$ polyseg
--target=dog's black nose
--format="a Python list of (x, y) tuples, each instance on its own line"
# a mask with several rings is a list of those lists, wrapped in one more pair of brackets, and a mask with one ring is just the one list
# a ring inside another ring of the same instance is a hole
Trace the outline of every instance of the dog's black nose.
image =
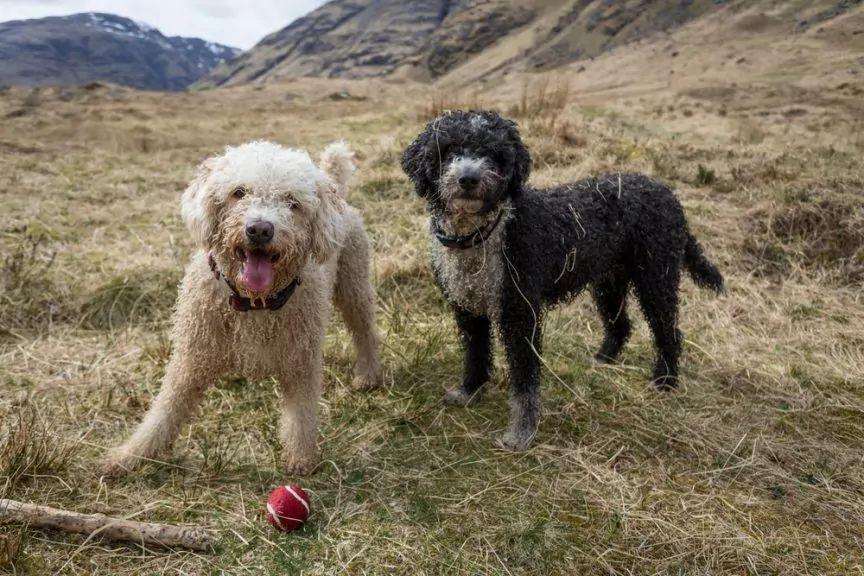
[(479, 176), (474, 174), (467, 174), (459, 177), (458, 182), (459, 186), (464, 190), (468, 190), (472, 189), (476, 187), (480, 180)]
[(246, 225), (245, 232), (248, 240), (253, 244), (262, 245), (266, 244), (272, 240), (275, 232), (273, 224), (269, 222), (260, 220)]

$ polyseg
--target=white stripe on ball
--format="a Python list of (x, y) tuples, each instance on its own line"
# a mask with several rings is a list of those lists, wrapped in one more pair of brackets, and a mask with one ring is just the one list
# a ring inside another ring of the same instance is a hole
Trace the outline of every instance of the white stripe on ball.
[(282, 487), (290, 494), (299, 502), (303, 505), (306, 510), (307, 514), (309, 514), (310, 510), (308, 503), (288, 485)]
[(285, 527), (279, 515), (275, 511), (271, 504), (268, 502), (266, 506), (267, 510), (270, 515), (284, 531)]

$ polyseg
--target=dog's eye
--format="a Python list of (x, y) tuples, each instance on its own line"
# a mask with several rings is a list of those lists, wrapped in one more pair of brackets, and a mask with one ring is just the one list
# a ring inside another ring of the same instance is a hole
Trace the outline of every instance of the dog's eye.
[(240, 199), (244, 198), (247, 194), (247, 190), (243, 187), (238, 187), (233, 190), (232, 195), (235, 199)]

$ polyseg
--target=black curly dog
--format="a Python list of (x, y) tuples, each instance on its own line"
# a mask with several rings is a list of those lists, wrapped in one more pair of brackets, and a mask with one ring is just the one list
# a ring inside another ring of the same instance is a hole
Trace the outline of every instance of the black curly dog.
[(431, 219), (433, 267), (439, 287), (453, 308), (465, 349), (462, 387), (446, 392), (445, 401), (467, 405), (488, 381), (492, 367), (491, 326), (495, 325), (505, 347), (510, 374), (512, 410), (508, 427), (499, 444), (508, 449), (523, 450), (533, 442), (540, 413), (539, 388), (542, 317), (544, 308), (573, 296), (590, 286), (605, 327), (605, 337), (595, 359), (604, 363), (616, 358), (632, 331), (625, 304), (631, 284), (654, 336), (657, 352), (652, 381), (660, 390), (676, 387), (682, 337), (677, 327), (678, 293), (682, 264), (697, 284), (721, 292), (724, 278), (703, 254), (701, 247), (688, 229), (682, 207), (669, 187), (640, 174), (611, 174), (538, 191), (526, 185), (532, 162), (515, 123), (489, 111), (456, 111), (433, 120), (403, 154), (402, 167), (413, 182), (418, 195), (426, 199)]

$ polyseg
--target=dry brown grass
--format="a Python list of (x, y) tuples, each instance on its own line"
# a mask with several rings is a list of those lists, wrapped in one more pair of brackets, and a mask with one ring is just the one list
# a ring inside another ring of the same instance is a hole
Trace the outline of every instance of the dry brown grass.
[[(786, 277), (797, 265), (809, 270), (820, 270), (840, 283), (859, 286), (864, 280), (864, 205), (860, 197), (861, 183), (845, 184), (836, 181), (830, 189), (794, 189), (786, 193), (783, 198), (756, 209), (750, 215), (753, 222), (752, 234), (745, 240), (745, 249), (757, 259), (760, 271)], [(851, 189), (851, 193), (843, 191)]]
[(557, 118), (567, 105), (571, 103), (571, 92), (569, 78), (559, 76), (557, 80), (547, 77), (528, 80), (523, 84), (518, 104), (511, 106), (507, 112), (511, 116), (523, 119), (542, 118)]
[[(0, 445), (0, 477), (5, 482), (0, 489), (0, 496), (14, 492), (18, 484), (29, 478), (62, 473), (71, 455), (71, 448), (65, 445), (61, 439), (51, 435), (42, 421), (33, 410), (21, 410), (17, 414), (8, 416)], [(25, 398), (20, 403), (26, 402)]]
[(0, 527), (0, 571), (9, 572), (13, 572), (15, 568), (15, 563), (23, 549), (26, 542), (26, 530), (24, 527), (12, 528)]
[(63, 313), (61, 304), (65, 296), (52, 280), (51, 270), (55, 256), (46, 246), (49, 242), (45, 235), (24, 230), (8, 248), (0, 268), (0, 338), (11, 335), (18, 330), (42, 328), (48, 326)]
[(431, 120), (449, 111), (460, 110), (477, 110), (482, 109), (486, 106), (476, 93), (470, 97), (463, 97), (443, 91), (439, 91), (431, 96), (427, 105), (422, 108), (418, 115), (419, 119), (425, 121)]
[[(62, 507), (168, 522), (207, 524), (221, 533), (219, 551), (207, 555), (126, 548), (25, 528), (26, 545), (12, 553), (16, 573), (116, 574), (356, 574), (860, 574), (864, 536), (864, 312), (860, 279), (843, 272), (860, 249), (861, 141), (850, 128), (856, 121), (843, 100), (820, 120), (830, 135), (809, 138), (808, 116), (776, 119), (753, 113), (766, 105), (758, 93), (697, 106), (686, 99), (687, 116), (667, 109), (684, 97), (667, 92), (611, 99), (542, 96), (543, 109), (489, 89), (476, 99), (498, 109), (525, 108), (518, 119), (536, 159), (532, 182), (539, 186), (603, 171), (643, 170), (675, 184), (696, 232), (728, 278), (728, 295), (718, 299), (685, 283), (681, 320), (686, 339), (682, 390), (661, 396), (646, 386), (652, 347), (642, 320), (619, 365), (598, 369), (581, 360), (599, 344), (601, 329), (587, 297), (550, 313), (545, 343), (544, 406), (538, 445), (525, 455), (494, 450), (491, 440), (505, 424), (505, 376), (500, 369), (486, 399), (470, 411), (442, 407), (439, 394), (459, 377), (459, 349), (452, 321), (428, 273), (424, 210), (397, 166), (400, 153), (428, 116), (455, 104), (441, 101), (425, 111), (428, 87), (308, 81), (266, 87), (173, 95), (143, 94), (105, 86), (84, 90), (7, 91), (0, 96), (0, 182), (5, 210), (0, 216), (0, 261), (13, 273), (0, 276), (0, 414), (4, 451), (5, 495)], [(169, 461), (111, 483), (93, 473), (96, 458), (131, 430), (157, 391), (170, 348), (166, 337), (172, 290), (191, 248), (177, 215), (177, 198), (197, 162), (227, 144), (260, 137), (319, 150), (332, 139), (347, 137), (358, 151), (361, 166), (352, 201), (363, 211), (373, 242), (387, 376), (382, 389), (364, 396), (350, 392), (350, 343), (338, 319), (326, 341), (326, 393), (321, 405), (324, 460), (314, 476), (302, 481), (312, 494), (313, 520), (300, 534), (278, 535), (263, 522), (263, 501), (273, 483), (286, 481), (279, 470), (275, 383), (225, 379), (208, 392), (201, 416), (183, 435)], [(770, 243), (782, 252), (783, 268), (768, 268), (756, 248)], [(17, 415), (32, 410), (44, 426), (16, 432)], [(369, 97), (366, 101), (320, 99), (343, 88)], [(820, 93), (796, 91), (783, 105), (800, 108)], [(65, 456), (49, 466), (52, 445)], [(740, 133), (745, 118), (753, 134)]]

